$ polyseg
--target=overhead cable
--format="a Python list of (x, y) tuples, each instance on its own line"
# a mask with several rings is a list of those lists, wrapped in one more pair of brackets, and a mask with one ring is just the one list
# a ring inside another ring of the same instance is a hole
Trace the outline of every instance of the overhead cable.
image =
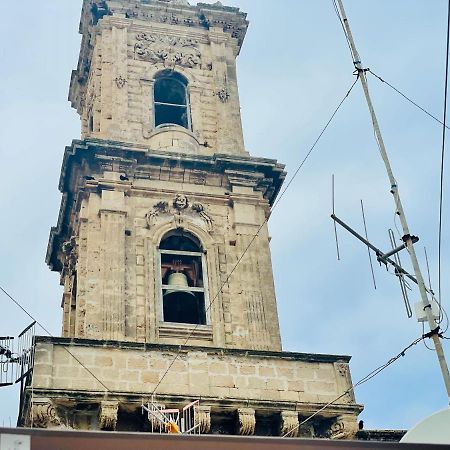
[[(14, 298), (0, 285), (0, 290), (17, 306), (30, 318), (47, 334), (51, 337), (53, 337), (46, 327), (43, 325), (31, 314)], [(66, 346), (63, 346), (63, 349), (79, 363), (100, 385), (105, 388), (108, 393), (112, 393), (106, 385), (87, 367), (80, 361), (78, 357), (73, 354)]]
[[(380, 76), (378, 75), (372, 70), (368, 68), (367, 72), (371, 74), (380, 81), (388, 86), (400, 95), (409, 102), (441, 125), (445, 125), (444, 124), (441, 120), (421, 106), (415, 101), (413, 100), (393, 85)], [(450, 127), (446, 125), (444, 126), (448, 129), (450, 129)]]
[(449, 0), (447, 10), (447, 27), (446, 42), (445, 73), (444, 104), (443, 117), (442, 140), (440, 172), (440, 182), (439, 205), (439, 218), (438, 241), (438, 298), (439, 306), (441, 306), (441, 269), (442, 237), (443, 200), (444, 165), (445, 157), (446, 125), (447, 107), (448, 85), (449, 60), (450, 42), (450, 0)]
[(327, 408), (332, 405), (345, 396), (353, 391), (358, 387), (367, 382), (376, 376), (399, 359), (401, 357), (405, 356), (405, 353), (412, 347), (416, 345), (420, 342), (425, 339), (425, 334), (415, 340), (401, 351), (395, 356), (390, 359), (385, 363), (378, 367), (362, 378), (355, 384), (340, 395), (325, 405), (309, 416), (281, 437), (287, 437), (303, 425), (309, 421)]

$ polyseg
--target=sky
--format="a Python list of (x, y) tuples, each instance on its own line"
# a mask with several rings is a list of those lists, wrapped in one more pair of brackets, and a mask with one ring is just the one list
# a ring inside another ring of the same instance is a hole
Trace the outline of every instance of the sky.
[[(351, 370), (354, 383), (391, 358), (422, 334), (421, 323), (407, 318), (397, 278), (375, 263), (376, 291), (373, 287), (366, 247), (342, 230), (338, 230), (341, 261), (337, 260), (331, 213), (331, 178), (334, 173), (336, 214), (362, 234), (363, 228), (359, 201), (363, 199), (370, 241), (384, 250), (390, 249), (388, 229), (396, 230), (395, 209), (388, 181), (377, 147), (362, 90), (358, 83), (269, 219), (271, 246), (283, 346), (286, 351), (352, 355)], [(80, 38), (78, 28), (82, 0), (25, 0), (13, 12), (8, 4), (1, 2), (0, 53), (0, 284), (55, 335), (60, 335), (61, 320), (59, 275), (47, 269), (44, 261), (50, 227), (56, 224), (60, 201), (58, 183), (64, 147), (80, 136), (80, 119), (67, 100), (71, 70), (77, 66)], [(354, 80), (352, 60), (331, 0), (229, 0), (223, 4), (239, 7), (248, 14), (250, 25), (238, 62), (238, 77), (246, 147), (251, 155), (278, 159), (291, 177)], [(346, 10), (364, 66), (369, 68), (437, 116), (442, 117), (445, 67), (446, 2), (442, 0), (345, 0)], [(424, 245), (427, 249), (433, 286), (437, 290), (439, 177), (442, 127), (369, 74), (371, 93), (412, 233), (421, 239), (415, 246), (425, 273)], [(379, 375), (355, 391), (357, 401), (366, 407), (360, 416), (367, 428), (407, 429), (429, 415), (449, 405), (435, 353), (420, 343)], [(449, 173), (445, 180), (442, 249), (442, 305), (450, 311), (450, 240)], [(0, 292), (0, 335), (16, 336), (31, 320)], [(18, 387), (0, 388), (0, 426), (14, 425), (17, 419)], [(410, 294), (412, 304), (420, 300), (419, 293), (414, 287)], [(444, 350), (450, 358), (450, 341), (444, 341)], [(401, 255), (406, 269), (411, 270), (406, 254)]]

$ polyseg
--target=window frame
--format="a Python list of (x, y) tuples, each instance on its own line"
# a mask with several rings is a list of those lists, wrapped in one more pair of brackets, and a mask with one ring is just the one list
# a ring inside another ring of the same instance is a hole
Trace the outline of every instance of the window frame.
[[(171, 71), (170, 73), (163, 72), (156, 75), (154, 79), (153, 88), (153, 127), (156, 129), (173, 126), (180, 127), (189, 131), (192, 131), (192, 123), (189, 92), (188, 85), (188, 80), (181, 74), (175, 71)], [(164, 79), (168, 79), (176, 82), (183, 86), (184, 91), (185, 105), (170, 103), (156, 101), (155, 92), (157, 86), (157, 82)], [(163, 123), (156, 125), (157, 107), (158, 105), (164, 106), (168, 106), (186, 109), (187, 127), (179, 124), (169, 122)]]
[[(177, 250), (166, 250), (158, 248), (158, 258), (157, 285), (160, 309), (160, 323), (170, 325), (174, 325), (184, 327), (192, 327), (211, 326), (211, 322), (209, 292), (207, 265), (206, 255), (204, 251), (197, 252)], [(171, 286), (162, 284), (162, 273), (161, 269), (162, 265), (162, 254), (199, 257), (201, 258), (203, 287), (193, 287), (189, 286), (189, 291), (194, 292), (202, 292), (204, 297), (205, 319), (205, 324), (192, 323), (174, 322), (164, 321), (164, 290), (187, 290), (185, 289), (179, 289), (175, 286)]]

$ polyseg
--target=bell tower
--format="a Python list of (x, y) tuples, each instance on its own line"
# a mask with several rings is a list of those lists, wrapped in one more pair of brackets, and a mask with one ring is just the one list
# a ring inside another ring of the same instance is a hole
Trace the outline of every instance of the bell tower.
[(84, 1), (80, 29), (83, 37), (78, 68), (73, 72), (69, 97), (81, 118), (83, 140), (66, 149), (60, 187), (64, 198), (58, 226), (52, 231), (47, 259), (52, 269), (60, 272), (64, 288), (64, 314), (63, 337), (107, 339), (154, 343), (174, 343), (195, 329), (191, 340), (205, 346), (281, 350), (267, 229), (265, 225), (247, 253), (237, 273), (227, 280), (227, 275), (265, 218), (284, 178), (283, 166), (272, 160), (251, 158), (244, 149), (236, 74), (236, 60), (248, 26), (246, 15), (235, 8), (202, 4), (192, 7), (185, 1)]
[[(82, 137), (65, 149), (59, 187), (63, 197), (56, 227), (52, 228), (47, 253), (48, 266), (61, 274), (63, 319), (62, 338), (36, 338), (36, 362), (22, 409), (22, 423), (29, 425), (39, 416), (38, 427), (63, 426), (88, 429), (150, 430), (140, 412), (142, 402), (152, 396), (171, 408), (203, 398), (195, 417), (202, 432), (246, 434), (278, 434), (291, 430), (298, 435), (299, 417), (351, 387), (347, 356), (282, 353), (266, 219), (285, 177), (284, 166), (271, 159), (250, 157), (244, 146), (235, 63), (248, 28), (245, 12), (219, 3), (190, 5), (186, 0), (83, 0), (80, 30), (82, 41), (78, 67), (72, 74), (69, 99), (81, 118)], [(350, 392), (336, 405), (330, 407), (317, 427), (310, 426), (309, 435), (324, 433), (335, 423), (353, 433), (360, 407)]]

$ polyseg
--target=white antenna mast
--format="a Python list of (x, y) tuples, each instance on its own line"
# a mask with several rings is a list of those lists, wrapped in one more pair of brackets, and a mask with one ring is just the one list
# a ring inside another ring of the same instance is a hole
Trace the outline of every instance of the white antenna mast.
[(374, 130), (379, 146), (381, 156), (385, 165), (396, 207), (396, 211), (399, 216), (404, 235), (402, 239), (407, 250), (410, 256), (421, 297), (422, 305), (431, 331), (426, 335), (433, 339), (434, 344), (447, 392), (447, 395), (450, 401), (450, 378), (449, 371), (439, 334), (440, 327), (435, 321), (430, 302), (428, 301), (427, 291), (414, 247), (414, 240), (410, 233), (408, 225), (401, 201), (397, 184), (389, 160), (378, 122), (370, 96), (365, 70), (362, 65), (351, 31), (342, 0), (337, 0), (339, 9), (347, 39), (350, 46), (353, 58), (353, 62), (362, 85), (372, 120)]

